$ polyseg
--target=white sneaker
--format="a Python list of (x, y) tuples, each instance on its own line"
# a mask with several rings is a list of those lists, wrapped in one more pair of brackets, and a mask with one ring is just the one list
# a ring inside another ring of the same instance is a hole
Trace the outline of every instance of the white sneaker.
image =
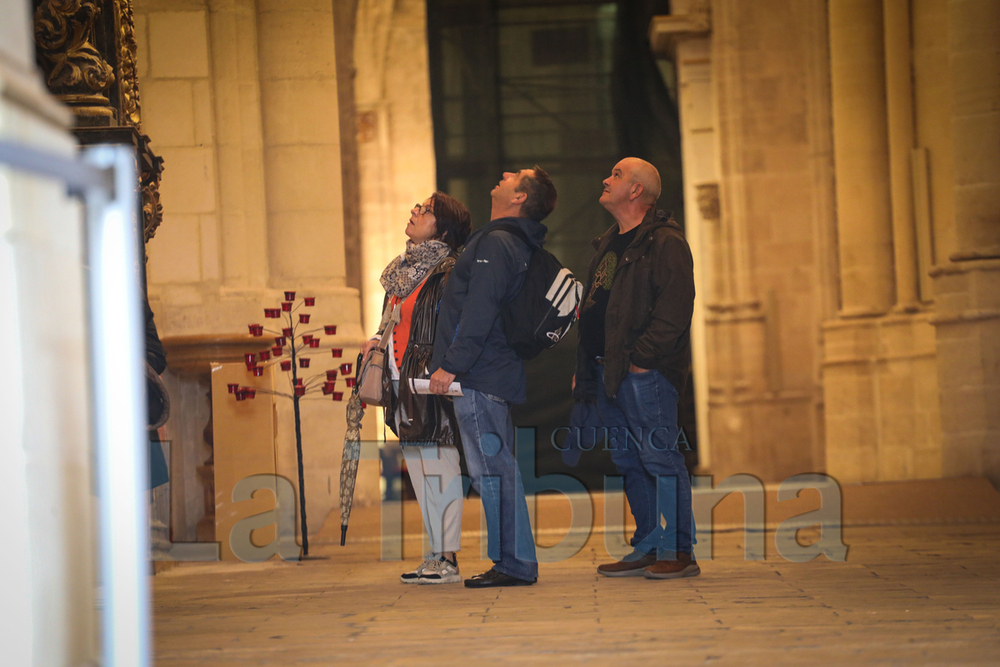
[(400, 576), (400, 581), (405, 584), (416, 584), (421, 576), (427, 568), (431, 566), (438, 561), (439, 556), (429, 551), (424, 557), (424, 561), (413, 570), (405, 573)]
[(457, 555), (454, 563), (448, 560), (442, 555), (439, 559), (432, 562), (424, 569), (417, 582), (422, 585), (429, 584), (442, 584), (457, 583), (461, 581), (461, 577), (457, 565)]

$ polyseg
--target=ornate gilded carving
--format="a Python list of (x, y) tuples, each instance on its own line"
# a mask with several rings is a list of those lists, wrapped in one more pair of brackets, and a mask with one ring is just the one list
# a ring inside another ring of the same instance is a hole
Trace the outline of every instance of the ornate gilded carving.
[(159, 190), (159, 183), (164, 161), (151, 150), (149, 138), (141, 133), (140, 101), (137, 70), (137, 46), (134, 25), (133, 0), (33, 0), (37, 60), (45, 72), (49, 90), (69, 106), (77, 117), (74, 132), (81, 144), (125, 144), (134, 147), (140, 177), (135, 187), (140, 195), (144, 240), (148, 242), (154, 235), (162, 219)]
[(36, 9), (34, 18), (35, 38), (50, 89), (86, 95), (93, 102), (102, 102), (106, 107), (109, 103), (105, 93), (115, 80), (114, 71), (92, 42), (95, 24), (102, 11), (100, 3), (89, 0), (44, 0)]
[(142, 206), (144, 229), (143, 228), (144, 242), (148, 242), (154, 236), (156, 231), (162, 220), (162, 206), (160, 203), (160, 196), (158, 188), (159, 182), (159, 175), (154, 179), (142, 186)]
[(117, 13), (119, 20), (119, 52), (118, 75), (122, 107), (122, 122), (132, 125), (141, 130), (140, 108), (141, 110), (136, 62), (137, 52), (137, 46), (135, 35), (132, 0), (116, 0)]

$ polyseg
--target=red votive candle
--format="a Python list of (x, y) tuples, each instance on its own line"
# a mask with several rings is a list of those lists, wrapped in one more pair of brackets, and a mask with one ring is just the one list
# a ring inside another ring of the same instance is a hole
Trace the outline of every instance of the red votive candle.
[(259, 377), (262, 376), (263, 372), (263, 368), (259, 367), (252, 368), (252, 372), (255, 377)]
[(311, 334), (303, 334), (301, 337), (303, 344), (309, 344), (313, 337)]
[(250, 388), (246, 390), (247, 396), (248, 398), (253, 399), (254, 399), (256, 394), (256, 390), (252, 388)]
[(295, 292), (285, 292), (285, 301), (295, 301)]
[(297, 378), (294, 380), (294, 384), (297, 386), (302, 386), (303, 384), (303, 378)]
[(349, 378), (345, 378), (345, 383), (348, 388), (353, 388), (355, 385), (355, 378), (351, 377), (347, 377)]
[(248, 366), (254, 364), (255, 362), (255, 354), (253, 353), (245, 353), (245, 362)]
[(337, 326), (335, 325), (325, 325), (324, 327), (324, 331), (326, 335), (334, 335), (336, 334)]
[(279, 336), (281, 337), (276, 337), (274, 338), (276, 346), (284, 346), (286, 342), (286, 340), (284, 336)]
[(343, 396), (343, 392), (332, 392), (332, 397), (334, 401), (342, 401)]
[(272, 354), (268, 351), (260, 351), (259, 356), (261, 361), (266, 361), (270, 359), (271, 355)]
[(351, 363), (345, 363), (340, 365), (340, 370), (342, 375), (348, 375), (351, 373), (352, 365)]
[(283, 348), (279, 346), (274, 346), (271, 348), (271, 352), (274, 357), (282, 356), (283, 352)]
[(327, 381), (335, 381), (339, 372), (336, 369), (326, 370), (326, 375)]
[(285, 312), (291, 312), (292, 308), (292, 302), (286, 301), (287, 302), (282, 302), (281, 306), (281, 310)]
[[(291, 328), (283, 328), (282, 331), (283, 338), (288, 338), (292, 337), (293, 333)], [(283, 345), (285, 344), (285, 340), (283, 340), (281, 344)]]
[(322, 391), (323, 395), (328, 395), (335, 390), (335, 383), (331, 382), (327, 382), (323, 384)]
[(308, 368), (310, 364), (310, 358), (304, 357), (298, 360), (300, 368)]
[(228, 385), (227, 383), (228, 392), (229, 394), (233, 394), (239, 389), (239, 385), (235, 383), (229, 383)]
[(282, 371), (290, 371), (292, 363), (291, 360), (284, 360), (280, 362), (280, 366)]
[(295, 386), (294, 388), (294, 392), (295, 396), (304, 396), (306, 392), (306, 391), (305, 387), (301, 386)]
[(337, 358), (342, 357), (343, 350), (340, 348), (335, 348), (331, 350), (332, 356), (332, 357)]
[(312, 348), (319, 348), (320, 344), (320, 340), (314, 338), (310, 341), (309, 346)]
[(310, 314), (304, 314), (304, 313), (299, 315), (299, 322), (303, 324), (305, 324), (309, 323), (310, 318)]
[(246, 391), (242, 389), (240, 389), (235, 392), (235, 396), (237, 401), (241, 401), (246, 399)]
[(305, 297), (303, 298), (304, 302), (304, 305), (310, 307), (315, 305), (315, 297)]

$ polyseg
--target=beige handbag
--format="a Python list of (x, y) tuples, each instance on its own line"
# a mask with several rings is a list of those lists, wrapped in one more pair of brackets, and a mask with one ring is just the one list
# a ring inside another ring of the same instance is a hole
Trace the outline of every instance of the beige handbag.
[(399, 320), (400, 314), (400, 308), (394, 305), (390, 299), (383, 316), (382, 323), (380, 327), (381, 339), (376, 348), (371, 351), (360, 372), (358, 383), (358, 395), (364, 404), (386, 407), (390, 406), (391, 380), (386, 368), (386, 349), (392, 329)]

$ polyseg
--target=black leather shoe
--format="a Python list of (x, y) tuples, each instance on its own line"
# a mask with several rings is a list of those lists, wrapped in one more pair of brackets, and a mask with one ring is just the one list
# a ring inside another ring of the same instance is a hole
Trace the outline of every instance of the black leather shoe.
[(527, 580), (513, 577), (493, 569), (486, 572), (465, 580), (464, 583), (465, 587), (474, 588), (523, 586), (533, 585), (537, 579)]

